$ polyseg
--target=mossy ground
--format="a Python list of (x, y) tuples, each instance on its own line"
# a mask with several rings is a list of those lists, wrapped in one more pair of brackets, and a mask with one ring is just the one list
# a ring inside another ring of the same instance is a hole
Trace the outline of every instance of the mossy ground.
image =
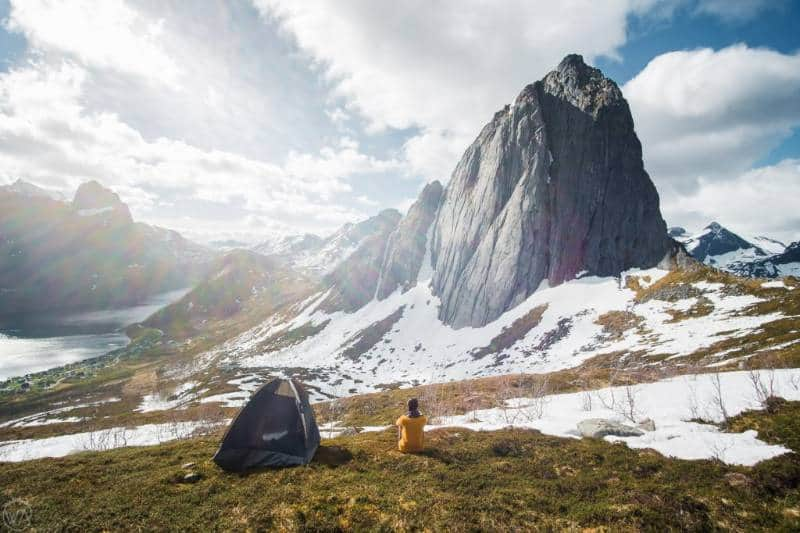
[[(750, 468), (726, 466), (714, 461), (684, 461), (666, 458), (654, 452), (596, 440), (561, 439), (530, 431), (476, 432), (456, 428), (429, 432), (426, 453), (406, 456), (395, 451), (394, 432), (372, 433), (324, 441), (314, 461), (307, 467), (256, 471), (245, 475), (225, 474), (210, 461), (218, 441), (197, 438), (154, 447), (130, 448), (12, 464), (0, 464), (0, 504), (21, 497), (32, 507), (32, 527), (38, 530), (283, 530), (288, 531), (387, 530), (425, 530), (436, 531), (566, 529), (598, 528), (613, 530), (797, 530), (800, 526), (800, 458), (792, 452)], [(760, 426), (768, 439), (796, 446), (800, 403), (786, 403), (774, 413), (746, 413), (730, 422), (739, 429)], [(202, 478), (195, 484), (178, 483), (186, 462), (194, 462)], [(728, 482), (732, 473), (741, 474), (746, 482), (738, 484)]]

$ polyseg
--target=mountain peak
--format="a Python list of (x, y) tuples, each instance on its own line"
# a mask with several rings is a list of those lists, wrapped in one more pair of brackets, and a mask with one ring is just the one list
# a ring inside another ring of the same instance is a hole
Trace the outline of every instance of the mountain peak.
[(605, 77), (601, 71), (585, 64), (581, 55), (570, 55), (540, 81), (525, 87), (513, 105), (495, 114), (463, 156), (452, 175), (437, 212), (432, 234), (433, 291), (441, 300), (440, 319), (455, 327), (481, 327), (529, 297), (546, 279), (550, 287), (574, 279), (581, 271), (600, 276), (616, 275), (631, 267), (653, 268), (675, 251), (659, 208), (658, 194), (643, 166), (640, 143), (635, 132), (630, 110), (615, 82)]
[(585, 63), (582, 55), (573, 53), (566, 55), (558, 65), (557, 70), (564, 71), (570, 69), (586, 69), (591, 68)]
[(4, 191), (17, 194), (28, 197), (32, 197), (47, 198), (62, 201), (63, 197), (58, 192), (42, 188), (28, 181), (19, 178), (10, 185), (0, 186), (0, 191)]
[(545, 92), (560, 99), (564, 100), (585, 112), (592, 114), (596, 119), (600, 110), (606, 107), (619, 105), (625, 102), (622, 93), (614, 81), (604, 76), (600, 70), (585, 63), (580, 55), (570, 54), (563, 59), (556, 69), (547, 74), (542, 81)]
[(80, 185), (75, 194), (72, 205), (82, 216), (93, 216), (105, 213), (111, 213), (122, 222), (132, 223), (132, 217), (128, 207), (120, 198), (118, 194), (107, 188), (95, 180), (91, 180)]
[(724, 229), (725, 229), (722, 225), (715, 221), (713, 221), (704, 229), (717, 233)]

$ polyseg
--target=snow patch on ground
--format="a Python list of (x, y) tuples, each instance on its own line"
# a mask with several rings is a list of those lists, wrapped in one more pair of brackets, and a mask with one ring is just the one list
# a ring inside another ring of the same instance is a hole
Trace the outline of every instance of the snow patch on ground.
[[(636, 422), (649, 418), (654, 421), (656, 429), (638, 437), (608, 437), (604, 440), (624, 442), (631, 448), (651, 448), (666, 456), (689, 460), (718, 459), (726, 463), (748, 466), (791, 451), (782, 446), (768, 444), (758, 439), (756, 431), (746, 431), (742, 433), (724, 433), (716, 425), (689, 421), (699, 418), (718, 423), (724, 420), (716, 397), (721, 397), (728, 416), (732, 417), (746, 410), (762, 409), (748, 372), (729, 372), (717, 374), (688, 375), (631, 387)], [(620, 413), (630, 410), (626, 387), (610, 387), (590, 392), (591, 407), (587, 409), (586, 392), (550, 395), (540, 398), (518, 398), (507, 401), (505, 408), (482, 409), (469, 412), (463, 415), (443, 417), (426, 428), (462, 427), (478, 431), (490, 431), (510, 427), (536, 429), (545, 434), (568, 438), (580, 438), (576, 425), (586, 419), (601, 418), (632, 425), (631, 421)], [(800, 400), (800, 392), (793, 382), (800, 383), (800, 369), (757, 371), (762, 383), (767, 384), (772, 380), (775, 394), (791, 400)], [(717, 396), (715, 384), (716, 375), (719, 379), (721, 395)], [(364, 431), (384, 430), (380, 428), (365, 428)], [(342, 430), (334, 426), (334, 432)]]
[(146, 412), (159, 411), (173, 409), (184, 406), (197, 398), (198, 394), (192, 392), (199, 384), (195, 382), (187, 382), (180, 385), (170, 393), (163, 391), (156, 392), (151, 394), (145, 395), (136, 410), (138, 412)]
[[(209, 427), (206, 421), (190, 421), (161, 424), (149, 424), (130, 428), (120, 427), (39, 439), (30, 439), (0, 442), (0, 461), (15, 462), (50, 457), (61, 457), (84, 451), (100, 451), (129, 446), (142, 446), (155, 445), (170, 441), (189, 437), (199, 429)], [(227, 420), (222, 423), (228, 424)]]
[(13, 427), (28, 427), (55, 424), (58, 423), (68, 423), (82, 421), (82, 417), (53, 418), (53, 415), (57, 415), (67, 413), (79, 409), (96, 406), (107, 403), (119, 402), (121, 398), (112, 397), (101, 400), (85, 403), (81, 403), (32, 414), (23, 417), (0, 423), (0, 428)]
[(237, 386), (238, 390), (236, 391), (208, 396), (201, 399), (199, 403), (221, 403), (225, 407), (241, 407), (245, 405), (253, 393), (264, 384), (263, 379), (259, 376), (255, 374), (252, 374), (228, 381), (228, 384)]
[(785, 285), (784, 281), (782, 280), (775, 280), (773, 281), (765, 282), (761, 284), (762, 289), (763, 288), (778, 288), (789, 289), (789, 287)]

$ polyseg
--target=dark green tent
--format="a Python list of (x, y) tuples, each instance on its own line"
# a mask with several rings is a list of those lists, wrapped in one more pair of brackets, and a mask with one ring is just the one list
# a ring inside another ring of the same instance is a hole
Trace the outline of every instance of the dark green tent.
[(223, 470), (240, 472), (250, 468), (266, 466), (280, 467), (307, 464), (313, 457), (320, 442), (319, 431), (305, 391), (296, 380), (276, 379), (259, 388), (238, 414), (230, 425), (213, 459)]

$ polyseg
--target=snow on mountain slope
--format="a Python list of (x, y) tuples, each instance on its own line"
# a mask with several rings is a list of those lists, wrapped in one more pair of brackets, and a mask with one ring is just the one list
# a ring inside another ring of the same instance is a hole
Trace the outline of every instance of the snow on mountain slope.
[(779, 277), (800, 275), (800, 256), (796, 261), (792, 253), (793, 245), (788, 246), (777, 240), (763, 236), (742, 236), (729, 230), (716, 222), (712, 222), (700, 232), (690, 235), (684, 228), (674, 227), (669, 230), (670, 236), (685, 245), (688, 252), (696, 259), (716, 268), (742, 276), (753, 277)]
[(64, 195), (57, 191), (42, 188), (31, 183), (18, 178), (16, 181), (8, 185), (0, 186), (0, 191), (5, 192), (12, 193), (27, 197), (40, 198), (47, 198), (59, 201), (66, 201)]
[(288, 375), (302, 373), (306, 382), (333, 396), (378, 390), (388, 385), (412, 385), (518, 372), (546, 372), (575, 367), (598, 355), (618, 357), (620, 364), (656, 365), (709, 350), (704, 364), (712, 364), (725, 357), (737, 355), (735, 348), (723, 353), (710, 349), (723, 341), (745, 337), (759, 331), (762, 326), (785, 317), (781, 312), (747, 313), (765, 298), (732, 290), (724, 284), (699, 281), (670, 285), (643, 299), (640, 292), (670, 273), (665, 270), (628, 271), (619, 278), (584, 277), (550, 288), (545, 285), (519, 305), (484, 327), (454, 329), (438, 319), (439, 300), (431, 293), (429, 280), (422, 280), (405, 293), (397, 291), (384, 300), (374, 300), (352, 313), (322, 311), (319, 307), (327, 295), (323, 292), (284, 317), (274, 315), (261, 325), (235, 337), (214, 351), (220, 363)]
[(307, 275), (322, 277), (331, 272), (355, 252), (365, 239), (380, 232), (387, 225), (395, 225), (400, 218), (400, 212), (389, 209), (358, 223), (347, 223), (332, 234), (324, 238), (311, 234), (282, 236), (264, 241), (250, 249), (257, 253), (278, 258), (288, 265), (301, 271)]
[(787, 247), (783, 242), (764, 236), (755, 236), (749, 237), (745, 236), (746, 240), (747, 240), (770, 255), (776, 255), (784, 252)]

